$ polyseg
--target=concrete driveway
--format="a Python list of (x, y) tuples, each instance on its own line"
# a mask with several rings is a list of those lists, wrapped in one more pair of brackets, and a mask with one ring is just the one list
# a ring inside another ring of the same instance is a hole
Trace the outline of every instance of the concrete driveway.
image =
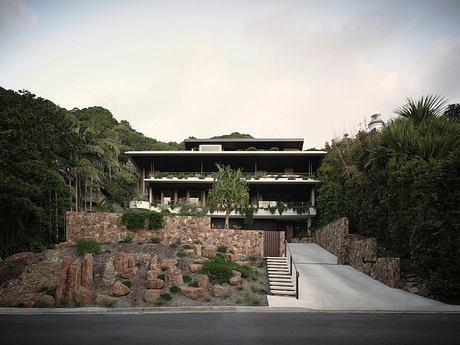
[(319, 310), (347, 310), (352, 311), (367, 310), (398, 311), (460, 311), (460, 306), (453, 306), (407, 292), (400, 289), (392, 288), (347, 265), (336, 265), (337, 260), (335, 256), (315, 244), (288, 244), (293, 259), (300, 273), (299, 288), (299, 299), (285, 297), (269, 296), (269, 306), (289, 306), (304, 307)]

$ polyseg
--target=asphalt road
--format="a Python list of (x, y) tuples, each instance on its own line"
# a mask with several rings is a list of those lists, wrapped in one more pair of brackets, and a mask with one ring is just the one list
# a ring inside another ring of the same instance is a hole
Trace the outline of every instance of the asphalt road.
[(46, 315), (0, 315), (0, 345), (16, 344), (60, 344), (108, 344), (113, 345), (124, 344), (195, 344), (199, 345), (214, 344), (262, 344), (267, 345), (308, 344), (367, 344), (408, 344), (451, 345), (460, 344), (460, 314), (394, 314), (315, 313), (267, 313), (239, 312), (217, 313), (133, 314), (80, 314), (66, 315), (62, 314)]

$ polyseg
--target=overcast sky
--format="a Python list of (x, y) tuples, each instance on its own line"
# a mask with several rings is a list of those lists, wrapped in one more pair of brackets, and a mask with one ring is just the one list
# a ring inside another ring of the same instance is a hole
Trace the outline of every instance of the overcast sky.
[(306, 140), (305, 147), (322, 147), (325, 142), (346, 132), (353, 133), (375, 112), (382, 112), (384, 120), (390, 118), (394, 109), (403, 103), (406, 97), (416, 98), (426, 94), (441, 94), (451, 102), (460, 102), (460, 0), (416, 1), (236, 1), (139, 1), (48, 1), (0, 0), (0, 86), (10, 89), (26, 89), (69, 109), (98, 105), (108, 108), (118, 120), (127, 119), (134, 128), (153, 138), (165, 141), (180, 141), (189, 136), (206, 137), (237, 131), (251, 134), (256, 137), (300, 137)]

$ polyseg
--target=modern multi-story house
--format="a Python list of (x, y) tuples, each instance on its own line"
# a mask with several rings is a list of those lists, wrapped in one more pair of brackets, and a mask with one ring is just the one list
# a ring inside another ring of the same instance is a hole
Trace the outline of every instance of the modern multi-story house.
[[(302, 151), (304, 139), (261, 139), (245, 138), (243, 139), (185, 139), (185, 151), (131, 151), (126, 153), (141, 172), (140, 191), (148, 196), (148, 201), (131, 203), (133, 207), (142, 207), (154, 210), (167, 208), (172, 212), (180, 212), (191, 207), (197, 212), (208, 212), (206, 205), (207, 194), (212, 187), (213, 175), (217, 170), (217, 163), (241, 169), (247, 177), (250, 194), (250, 204), (253, 223), (248, 225), (247, 215), (236, 212), (231, 213), (230, 225), (235, 227), (270, 230), (287, 230), (287, 236), (292, 235), (293, 230), (306, 230), (311, 224), (312, 218), (316, 215), (315, 200), (315, 190), (320, 182), (315, 176), (326, 151)], [(209, 214), (214, 227), (223, 227), (224, 212), (216, 211)]]

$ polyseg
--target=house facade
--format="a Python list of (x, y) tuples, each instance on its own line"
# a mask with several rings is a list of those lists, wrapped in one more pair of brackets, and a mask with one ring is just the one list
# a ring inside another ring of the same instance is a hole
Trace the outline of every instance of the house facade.
[(310, 228), (312, 218), (316, 215), (315, 200), (315, 191), (320, 183), (316, 175), (325, 151), (302, 151), (304, 139), (265, 139), (245, 138), (243, 139), (185, 139), (185, 151), (130, 151), (126, 153), (141, 172), (140, 192), (145, 195), (145, 200), (140, 202), (132, 202), (131, 207), (139, 207), (154, 210), (168, 209), (173, 213), (182, 213), (192, 209), (196, 212), (203, 212), (210, 216), (214, 227), (223, 227), (224, 211), (209, 212), (206, 207), (207, 195), (213, 184), (213, 176), (217, 169), (217, 164), (228, 165), (235, 169), (241, 169), (246, 176), (249, 188), (252, 220), (248, 221), (248, 213), (232, 212), (229, 225), (239, 228), (253, 228), (275, 231), (287, 231), (287, 235), (292, 234), (294, 230), (301, 231)]

